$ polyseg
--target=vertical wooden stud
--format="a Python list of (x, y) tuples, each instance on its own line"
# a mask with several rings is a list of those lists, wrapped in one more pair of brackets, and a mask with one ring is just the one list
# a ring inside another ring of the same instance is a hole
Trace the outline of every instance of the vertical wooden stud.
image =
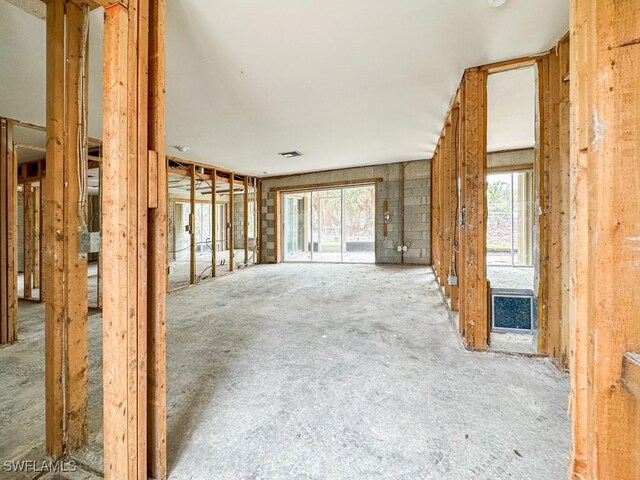
[(196, 281), (196, 237), (195, 214), (196, 203), (195, 202), (195, 178), (196, 172), (194, 164), (191, 164), (189, 172), (190, 178), (190, 203), (189, 226), (190, 250), (190, 284), (193, 285)]
[(165, 0), (149, 0), (148, 81), (148, 148), (156, 152), (157, 158), (156, 182), (158, 195), (156, 208), (150, 208), (148, 218), (148, 266), (147, 355), (147, 475), (154, 480), (164, 479), (167, 475), (166, 443), (166, 320), (167, 242), (167, 195), (163, 192), (168, 192), (167, 173), (167, 164), (165, 156), (165, 111), (166, 107), (165, 84), (166, 57), (165, 52), (165, 17), (166, 5)]
[(216, 277), (217, 257), (217, 209), (217, 171), (214, 167), (211, 172), (212, 194), (211, 206), (212, 212), (211, 211), (212, 245), (211, 261), (212, 277)]
[(573, 0), (571, 19), (571, 131), (573, 135), (571, 143), (571, 344), (573, 448), (570, 477), (576, 479), (612, 478), (623, 480), (640, 479), (640, 401), (624, 387), (621, 377), (624, 353), (640, 350), (640, 297), (632, 286), (640, 281), (640, 156), (640, 50), (640, 3), (634, 0)]
[(462, 256), (463, 283), (461, 290), (461, 317), (463, 321), (465, 341), (468, 348), (482, 350), (488, 347), (486, 261), (486, 92), (487, 72), (476, 68), (466, 71), (463, 79), (462, 102), (462, 153), (464, 165), (462, 180), (463, 185), (462, 210), (463, 223), (460, 234), (464, 237)]
[(229, 207), (228, 220), (229, 224), (228, 233), (229, 257), (229, 270), (230, 272), (234, 270), (234, 241), (235, 227), (234, 223), (235, 219), (234, 205), (235, 187), (235, 176), (233, 172), (230, 172), (229, 179)]
[(243, 217), (244, 256), (244, 261), (245, 267), (248, 263), (248, 252), (249, 242), (248, 231), (249, 223), (249, 214), (248, 210), (249, 204), (249, 185), (248, 178), (246, 175), (244, 178), (244, 194), (243, 198), (244, 202)]

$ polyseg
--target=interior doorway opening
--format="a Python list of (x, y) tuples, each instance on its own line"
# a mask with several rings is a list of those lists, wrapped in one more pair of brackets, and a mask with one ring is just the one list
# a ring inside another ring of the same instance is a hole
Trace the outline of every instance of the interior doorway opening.
[(349, 186), (282, 193), (282, 226), (283, 232), (282, 247), (284, 262), (364, 263), (375, 263), (375, 187), (372, 183), (367, 185)]
[(487, 81), (487, 140), (486, 213), (486, 271), (490, 295), (489, 314), (490, 345), (492, 349), (525, 353), (534, 353), (534, 333), (536, 326), (536, 298), (534, 293), (535, 259), (538, 239), (535, 230), (534, 206), (535, 178), (534, 170), (535, 160), (537, 101), (536, 91), (537, 71), (533, 64), (526, 67), (489, 74)]

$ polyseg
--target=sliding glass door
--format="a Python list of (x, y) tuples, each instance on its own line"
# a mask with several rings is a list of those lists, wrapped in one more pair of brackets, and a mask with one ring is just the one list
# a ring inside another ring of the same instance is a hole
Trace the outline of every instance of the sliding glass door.
[(297, 261), (311, 261), (309, 240), (310, 218), (308, 211), (310, 204), (311, 195), (307, 192), (300, 193), (286, 194), (284, 197), (284, 250), (285, 258)]
[(533, 171), (528, 171), (488, 174), (487, 180), (487, 266), (533, 266)]
[(302, 192), (282, 193), (282, 219), (284, 261), (294, 262), (359, 263), (375, 263), (375, 189), (373, 185), (326, 189), (318, 189)]

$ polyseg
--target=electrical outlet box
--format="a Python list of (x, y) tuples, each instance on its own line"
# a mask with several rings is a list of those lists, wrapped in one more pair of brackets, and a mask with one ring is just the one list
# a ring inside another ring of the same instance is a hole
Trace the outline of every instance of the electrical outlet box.
[(101, 241), (100, 232), (79, 232), (78, 237), (79, 244), (78, 248), (80, 254), (96, 253), (100, 252), (100, 247)]
[(400, 245), (397, 246), (397, 251), (400, 252), (404, 251), (401, 249), (404, 248)]
[(454, 275), (449, 275), (448, 280), (449, 287), (450, 286), (457, 286), (458, 284), (458, 277)]
[(402, 250), (403, 252), (407, 252), (408, 250), (408, 246), (404, 245), (406, 246), (402, 246)]
[(167, 275), (171, 275), (172, 274), (174, 269), (173, 266), (168, 266), (167, 269)]

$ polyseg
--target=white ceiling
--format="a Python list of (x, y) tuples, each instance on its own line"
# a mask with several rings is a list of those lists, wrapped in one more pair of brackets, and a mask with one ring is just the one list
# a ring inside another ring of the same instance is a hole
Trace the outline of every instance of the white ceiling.
[[(536, 53), (551, 47), (568, 28), (569, 0), (511, 0), (498, 9), (490, 8), (485, 0), (322, 0), (167, 0), (167, 153), (256, 175), (279, 174), (428, 158), (432, 155), (451, 98), (466, 67)], [(42, 21), (0, 0), (0, 114), (39, 124), (44, 123), (45, 27)], [(92, 13), (90, 60), (90, 135), (100, 136), (101, 39), (100, 10)], [(505, 138), (518, 138), (521, 122), (505, 121), (500, 130)], [(292, 150), (300, 150), (304, 156), (287, 160), (276, 154)], [(191, 147), (185, 155), (170, 148), (175, 144)], [(509, 95), (500, 96), (505, 105), (511, 105)], [(515, 101), (523, 95), (515, 90)]]

